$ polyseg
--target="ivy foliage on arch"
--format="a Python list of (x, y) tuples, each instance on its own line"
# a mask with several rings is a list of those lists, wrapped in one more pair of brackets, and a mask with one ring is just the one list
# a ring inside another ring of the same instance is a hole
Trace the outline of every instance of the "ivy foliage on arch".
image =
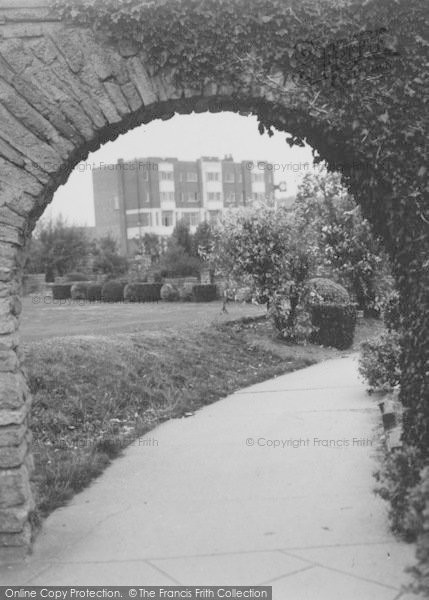
[(399, 289), (405, 328), (403, 345), (401, 397), (408, 408), (404, 434), (405, 440), (416, 444), (425, 457), (429, 458), (429, 325), (427, 316), (429, 287), (428, 125), (429, 78), (429, 13), (426, 0), (76, 0), (55, 0), (52, 5), (66, 22), (91, 28), (109, 43), (128, 48), (129, 52), (143, 55), (152, 75), (168, 73), (179, 90), (195, 90), (196, 97), (212, 86), (217, 86), (217, 94), (233, 98), (254, 97), (255, 79), (271, 92), (270, 103), (261, 103), (258, 113), (261, 134), (274, 128), (293, 132), (287, 143), (302, 145), (305, 141), (318, 150), (319, 160), (325, 160), (333, 171), (340, 165), (344, 180), (378, 233), (382, 236), (392, 259)]

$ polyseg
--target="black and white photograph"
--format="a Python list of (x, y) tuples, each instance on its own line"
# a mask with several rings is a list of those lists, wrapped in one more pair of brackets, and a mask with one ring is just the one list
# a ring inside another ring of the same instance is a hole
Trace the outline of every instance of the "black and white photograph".
[(429, 0), (0, 0), (0, 600), (425, 600), (429, 592)]

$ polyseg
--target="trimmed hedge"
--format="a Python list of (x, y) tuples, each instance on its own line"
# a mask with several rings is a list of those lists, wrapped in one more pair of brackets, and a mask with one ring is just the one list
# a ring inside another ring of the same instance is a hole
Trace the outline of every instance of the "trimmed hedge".
[(192, 290), (194, 299), (197, 302), (208, 302), (213, 301), (217, 299), (217, 286), (214, 284), (198, 284), (193, 286)]
[(158, 283), (151, 283), (136, 282), (126, 285), (123, 294), (125, 300), (131, 302), (158, 302), (161, 298), (160, 292), (161, 290), (162, 284)]
[(87, 298), (87, 294), (89, 283), (87, 282), (77, 282), (72, 285), (71, 290), (71, 298), (75, 300), (86, 300)]
[(341, 285), (327, 278), (317, 277), (309, 280), (307, 285), (310, 293), (313, 297), (311, 301), (313, 304), (317, 304), (317, 301), (330, 304), (346, 304), (350, 303), (350, 297), (348, 291)]
[(101, 298), (103, 302), (119, 302), (123, 301), (124, 297), (124, 289), (126, 285), (126, 282), (119, 280), (110, 280), (105, 283), (102, 288), (101, 294)]
[(87, 300), (92, 301), (101, 301), (102, 297), (102, 284), (94, 283), (89, 283), (87, 289)]
[(79, 272), (72, 272), (65, 275), (65, 279), (68, 281), (72, 282), (76, 282), (87, 281), (88, 277), (84, 274)]
[(316, 330), (311, 335), (310, 340), (314, 343), (325, 346), (329, 346), (341, 349), (346, 349), (350, 347), (353, 342), (357, 316), (356, 307), (352, 304), (329, 304), (312, 305), (310, 308), (312, 323)]
[(70, 299), (71, 297), (71, 292), (72, 284), (70, 283), (65, 283), (61, 284), (53, 284), (52, 289), (53, 299), (57, 300)]

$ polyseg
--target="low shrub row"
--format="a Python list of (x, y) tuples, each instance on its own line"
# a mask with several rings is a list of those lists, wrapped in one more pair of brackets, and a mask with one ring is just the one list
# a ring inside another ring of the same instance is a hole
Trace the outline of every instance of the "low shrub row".
[(196, 302), (208, 302), (216, 300), (217, 296), (217, 289), (216, 285), (212, 284), (197, 284), (199, 285), (194, 285), (192, 290), (194, 298)]
[(162, 287), (162, 283), (145, 283), (135, 282), (127, 285), (124, 290), (124, 300), (132, 302), (152, 302), (159, 301), (161, 297), (160, 292)]
[(53, 298), (57, 301), (66, 299), (111, 302), (155, 302), (161, 299), (167, 301), (186, 301), (207, 302), (217, 299), (217, 290), (216, 285), (199, 284), (190, 286), (184, 286), (179, 289), (171, 283), (166, 284), (137, 282), (131, 283), (121, 280), (110, 280), (102, 285), (93, 282), (83, 281), (68, 283), (54, 284), (52, 288)]

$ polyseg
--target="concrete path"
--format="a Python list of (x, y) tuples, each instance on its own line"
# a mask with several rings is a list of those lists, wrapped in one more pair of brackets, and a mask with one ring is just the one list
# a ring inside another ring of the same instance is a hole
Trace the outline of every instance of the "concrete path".
[[(413, 562), (414, 547), (397, 542), (389, 532), (385, 504), (373, 494), (376, 445), (380, 435), (378, 408), (358, 380), (356, 357), (333, 360), (247, 388), (198, 412), (193, 417), (166, 422), (130, 447), (91, 487), (75, 497), (71, 504), (51, 515), (38, 539), (33, 554), (24, 568), (13, 567), (1, 572), (2, 584), (67, 585), (272, 585), (274, 600), (393, 600), (407, 597), (401, 594), (401, 584), (408, 582), (403, 567)], [(337, 445), (326, 446), (333, 439)]]

